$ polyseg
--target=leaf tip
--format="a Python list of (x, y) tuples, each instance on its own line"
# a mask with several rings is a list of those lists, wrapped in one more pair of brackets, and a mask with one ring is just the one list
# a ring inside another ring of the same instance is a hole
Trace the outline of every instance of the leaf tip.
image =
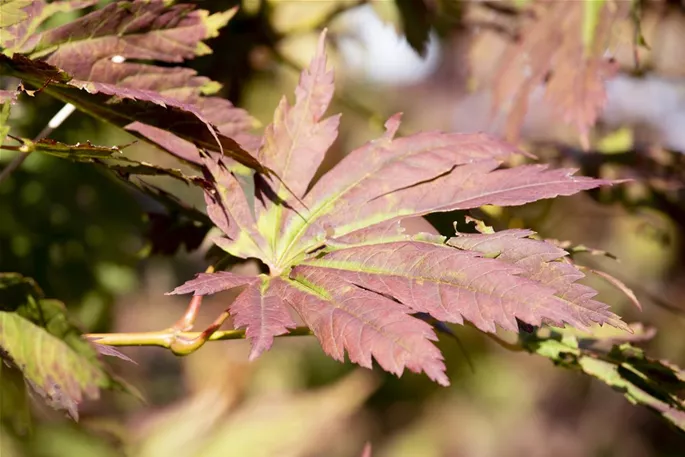
[(326, 26), (321, 32), (320, 37), (319, 35), (319, 40), (317, 48), (317, 52), (318, 54), (322, 54), (324, 50), (325, 46), (325, 41), (328, 33), (328, 29)]
[(261, 356), (265, 351), (269, 349), (269, 348), (262, 344), (255, 344), (253, 343), (249, 354), (248, 359), (249, 362), (253, 362)]

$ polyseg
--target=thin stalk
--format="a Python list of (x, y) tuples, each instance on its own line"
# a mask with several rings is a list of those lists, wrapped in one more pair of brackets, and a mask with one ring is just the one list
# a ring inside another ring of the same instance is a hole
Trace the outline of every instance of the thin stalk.
[[(58, 113), (54, 115), (48, 123), (34, 139), (34, 141), (38, 141), (48, 136), (66, 120), (75, 110), (75, 106), (67, 102)], [(9, 177), (9, 175), (19, 168), (33, 150), (31, 149), (25, 151), (21, 151), (19, 155), (14, 158), (0, 173), (0, 182)]]
[[(193, 296), (184, 315), (172, 326), (170, 330), (180, 332), (191, 330), (197, 318), (203, 300), (203, 296)], [(216, 270), (214, 266), (209, 266), (205, 271), (205, 273), (212, 273)]]

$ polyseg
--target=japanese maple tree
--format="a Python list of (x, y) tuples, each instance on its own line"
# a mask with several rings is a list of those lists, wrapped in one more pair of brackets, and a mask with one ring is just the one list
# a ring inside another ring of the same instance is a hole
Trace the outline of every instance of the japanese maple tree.
[(532, 232), (516, 231), (447, 238), (427, 234), (407, 235), (400, 226), (401, 219), (442, 211), (463, 210), (484, 205), (517, 205), (611, 184), (613, 182), (574, 176), (572, 169), (548, 169), (544, 164), (502, 168), (504, 161), (519, 152), (514, 147), (486, 135), (425, 132), (396, 139), (401, 115), (395, 115), (386, 122), (386, 134), (349, 153), (337, 166), (314, 182), (313, 177), (337, 135), (340, 116), (323, 117), (334, 92), (333, 73), (326, 68), (325, 32), (309, 67), (302, 73), (293, 105), (283, 97), (255, 155), (260, 162), (280, 176), (285, 185), (263, 186), (264, 181), (255, 175), (254, 195), (244, 194), (238, 178), (246, 169), (230, 159), (207, 155), (203, 160), (213, 184), (204, 192), (209, 217), (224, 234), (213, 241), (233, 257), (261, 259), (269, 272), (255, 277), (228, 272), (203, 273), (174, 290), (172, 294), (210, 295), (226, 289), (245, 287), (228, 309), (236, 327), (244, 327), (252, 346), (251, 360), (270, 348), (275, 337), (289, 332), (300, 318), (317, 337), (327, 355), (342, 361), (346, 351), (351, 361), (370, 368), (373, 358), (387, 371), (400, 375), (405, 368), (424, 373), (442, 385), (449, 385), (442, 356), (432, 342), (437, 339), (431, 325), (411, 315), (426, 312), (439, 321), (462, 323), (465, 319), (484, 332), (495, 332), (496, 326), (516, 331), (517, 319), (532, 325), (547, 323), (585, 328), (594, 322), (624, 328), (624, 323), (603, 304), (592, 299), (595, 291), (574, 281), (585, 276), (571, 264), (559, 262), (566, 252), (550, 244), (530, 238)]

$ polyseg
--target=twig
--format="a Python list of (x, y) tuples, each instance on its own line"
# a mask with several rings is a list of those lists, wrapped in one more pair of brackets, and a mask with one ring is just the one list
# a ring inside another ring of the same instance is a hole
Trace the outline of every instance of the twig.
[[(66, 120), (75, 110), (75, 106), (67, 102), (62, 108), (48, 123), (34, 139), (34, 141), (38, 141), (48, 136)], [(0, 182), (9, 177), (10, 174), (15, 170), (20, 167), (32, 151), (31, 149), (25, 152), (22, 152), (11, 161), (0, 173)]]
[[(191, 354), (199, 349), (208, 341), (235, 339), (245, 339), (245, 330), (218, 331), (224, 322), (231, 316), (227, 309), (219, 315), (211, 325), (201, 332), (189, 332), (193, 327), (201, 307), (203, 296), (193, 296), (183, 316), (171, 327), (161, 331), (151, 332), (86, 334), (86, 338), (101, 345), (116, 346), (157, 346), (166, 348), (176, 355), (182, 356)], [(297, 327), (288, 334), (294, 336), (312, 334), (308, 327)], [(204, 273), (212, 273), (216, 270), (215, 266), (209, 266)]]
[[(172, 344), (175, 339), (180, 340), (191, 341), (196, 340), (201, 337), (204, 332), (176, 332), (169, 329), (162, 331), (152, 332), (118, 333), (89, 334), (83, 335), (90, 340), (97, 343), (110, 346), (156, 346), (171, 349)], [(245, 339), (245, 330), (233, 330), (215, 331), (207, 339), (207, 341), (232, 340), (241, 339)], [(307, 327), (296, 327), (288, 333), (280, 336), (303, 336), (312, 335), (311, 330)], [(188, 353), (193, 352), (197, 349), (194, 349)]]

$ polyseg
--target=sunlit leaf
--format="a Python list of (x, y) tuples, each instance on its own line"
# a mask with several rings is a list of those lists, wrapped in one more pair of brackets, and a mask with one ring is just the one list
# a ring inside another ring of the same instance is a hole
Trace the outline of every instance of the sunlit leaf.
[(596, 292), (575, 282), (585, 276), (572, 265), (561, 260), (567, 253), (551, 243), (529, 239), (529, 231), (509, 231), (469, 236), (460, 234), (449, 240), (430, 234), (406, 235), (401, 227), (400, 220), (440, 211), (475, 208), (487, 204), (509, 206), (575, 193), (616, 182), (573, 176), (575, 170), (555, 169), (537, 165), (502, 168), (503, 162), (520, 152), (510, 145), (485, 135), (426, 132), (395, 139), (400, 122), (399, 114), (387, 120), (385, 135), (355, 150), (316, 182), (311, 179), (336, 136), (338, 117), (322, 118), (332, 96), (332, 74), (326, 70), (323, 33), (316, 54), (299, 81), (294, 106), (282, 99), (258, 153), (259, 159), (283, 179), (283, 185), (267, 186), (255, 175), (255, 208), (238, 180), (251, 176), (232, 163), (212, 158), (205, 160), (213, 181), (205, 193), (209, 216), (225, 236), (215, 239), (216, 244), (233, 256), (260, 258), (270, 273), (253, 278), (228, 272), (201, 274), (172, 292), (205, 295), (240, 286), (247, 286), (229, 308), (236, 327), (246, 328), (246, 336), (252, 344), (251, 360), (270, 348), (275, 337), (294, 328), (299, 317), (319, 340), (324, 351), (336, 360), (349, 360), (369, 369), (374, 359), (385, 370), (400, 376), (405, 369), (424, 373), (443, 386), (449, 384), (442, 355), (433, 344), (437, 337), (425, 314), (441, 322), (462, 323), (467, 320), (485, 332), (495, 332), (497, 326), (517, 332), (521, 321), (529, 325), (567, 323), (583, 329), (597, 323), (626, 328), (624, 323), (603, 304), (592, 299)]
[[(325, 40), (325, 32), (320, 38), (317, 50), (309, 68), (303, 71), (299, 84), (296, 89), (296, 103), (291, 107), (286, 98), (282, 98), (275, 113), (273, 123), (268, 126), (265, 132), (263, 144), (258, 153), (259, 161), (269, 167), (285, 181), (298, 199), (303, 196), (329, 148), (336, 139), (340, 116), (333, 116), (324, 120), (322, 118), (332, 99), (334, 88), (332, 71), (326, 71)], [(267, 225), (272, 228), (264, 233), (273, 250), (286, 218), (290, 215), (279, 201), (289, 198), (288, 191), (281, 185), (277, 185), (273, 190), (278, 198), (261, 198), (262, 205), (258, 205), (259, 221), (263, 227)]]
[[(11, 1), (7, 3), (3, 0), (2, 5), (14, 5), (10, 8), (17, 8), (15, 16), (10, 15), (7, 17), (12, 24), (0, 33), (0, 46), (4, 48), (3, 53), (10, 55), (26, 47), (32, 47), (35, 43), (37, 38), (34, 34), (43, 23), (56, 13), (73, 11), (88, 7), (96, 3), (96, 0), (66, 0), (48, 3), (43, 1), (27, 0)], [(4, 27), (5, 9), (1, 11), (3, 17), (0, 21), (0, 27)], [(20, 17), (20, 20), (15, 20)]]

